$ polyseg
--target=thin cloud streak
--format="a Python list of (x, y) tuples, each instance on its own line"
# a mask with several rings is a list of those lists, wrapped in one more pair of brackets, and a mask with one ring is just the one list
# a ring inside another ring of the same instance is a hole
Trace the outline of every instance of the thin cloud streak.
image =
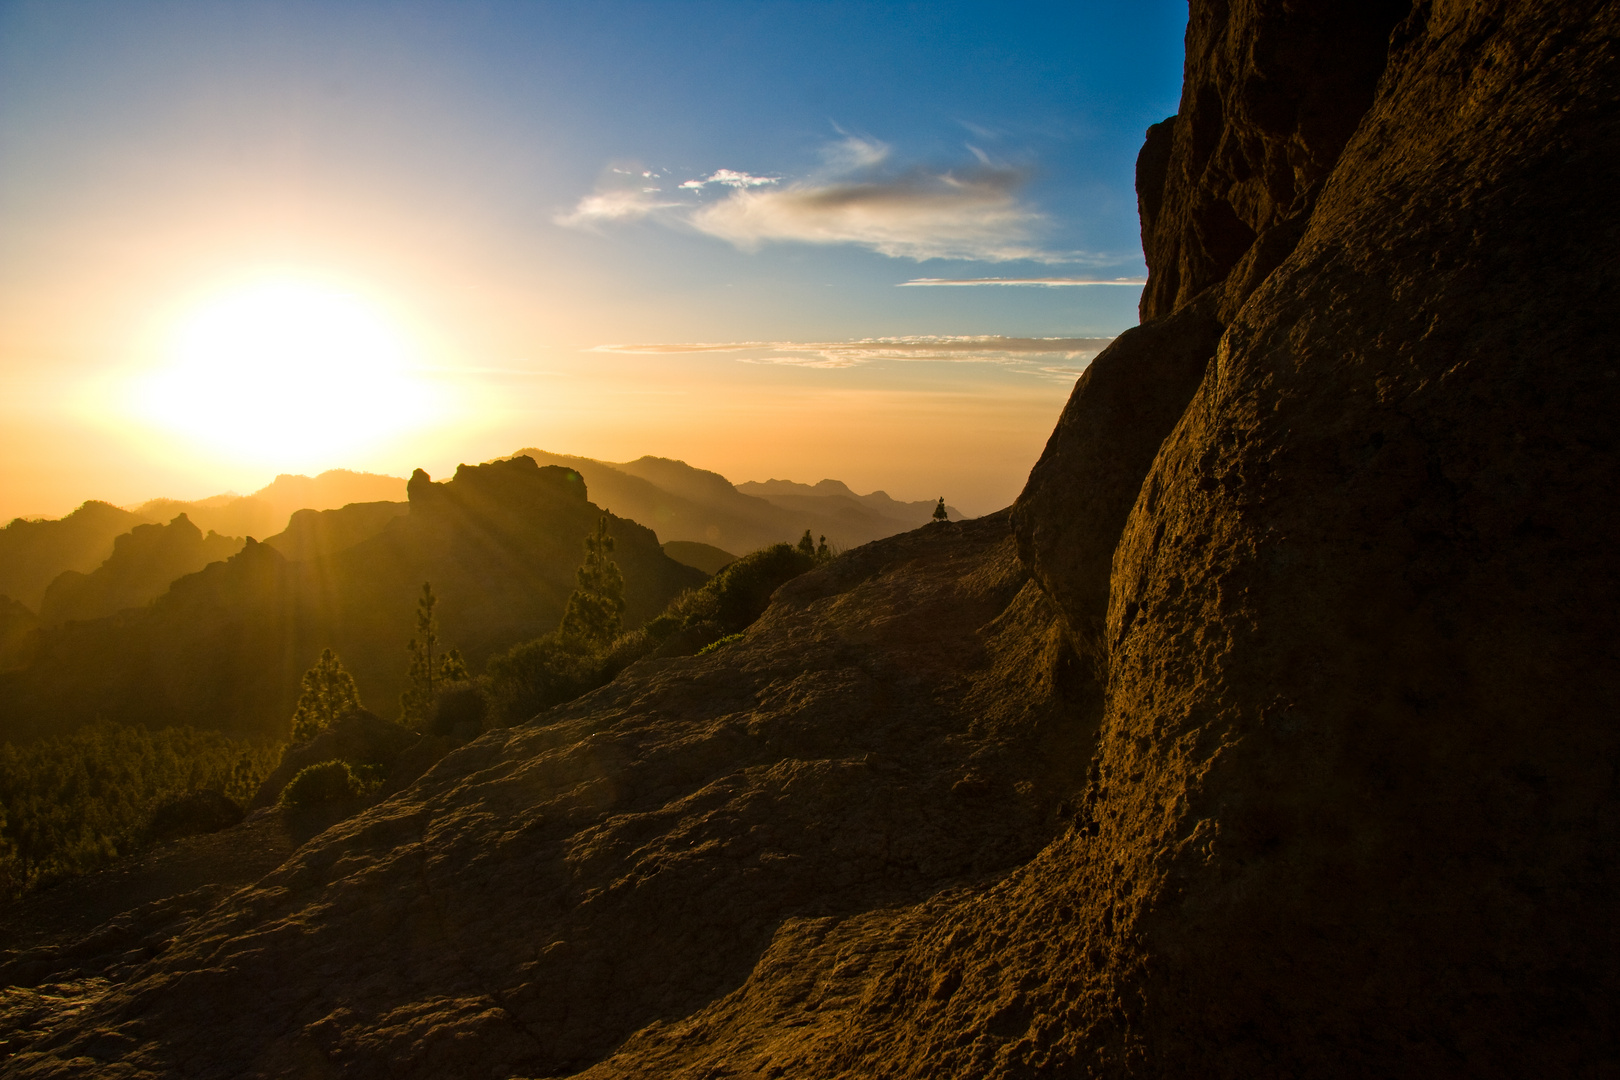
[(1120, 286), (1140, 288), (1146, 284), (1146, 278), (1120, 278), (1110, 279), (1049, 277), (1051, 278), (987, 278), (963, 279), (920, 278), (898, 283), (897, 287), (951, 287), (974, 286), (1026, 286), (1049, 287), (1104, 286)]
[(557, 215), (553, 220), (558, 224), (569, 227), (589, 227), (604, 222), (623, 222), (640, 220), (661, 211), (678, 208), (681, 204), (661, 200), (661, 189), (655, 188), (621, 189), (601, 191), (583, 197), (571, 212)]
[(702, 180), (696, 179), (684, 181), (678, 187), (684, 190), (700, 190), (707, 185), (712, 184), (738, 189), (777, 184), (781, 177), (771, 177), (757, 176), (729, 169), (719, 169), (707, 178)]
[(628, 355), (731, 354), (738, 362), (830, 369), (854, 368), (880, 361), (982, 363), (1016, 368), (1029, 374), (1072, 378), (1114, 339), (1110, 338), (1023, 338), (988, 335), (971, 336), (910, 336), (864, 339), (842, 342), (772, 342), (617, 344), (598, 345), (587, 351)]

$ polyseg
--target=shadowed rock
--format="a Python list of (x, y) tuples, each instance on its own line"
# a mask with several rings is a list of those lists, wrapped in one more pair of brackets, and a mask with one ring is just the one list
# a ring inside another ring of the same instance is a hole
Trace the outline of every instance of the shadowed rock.
[(404, 792), (321, 835), (255, 886), (190, 916), (164, 954), (79, 981), (11, 1027), (11, 1075), (65, 1076), (118, 1067), (130, 1075), (995, 1077), (1600, 1076), (1619, 1058), (1620, 955), (1612, 912), (1620, 905), (1620, 603), (1615, 296), (1620, 164), (1620, 7), (1606, 2), (1346, 5), (1196, 2), (1192, 6), (1183, 115), (1153, 133), (1140, 163), (1150, 276), (1144, 323), (1083, 379), (1017, 510), (1021, 564), (1005, 517), (930, 528), (859, 549), (783, 587), (746, 636), (699, 657), (641, 662), (593, 695), (452, 753)]

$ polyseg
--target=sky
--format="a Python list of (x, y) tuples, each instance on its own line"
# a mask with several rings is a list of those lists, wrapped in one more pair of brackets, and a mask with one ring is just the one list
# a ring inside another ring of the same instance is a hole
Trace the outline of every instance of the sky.
[(1083, 365), (1135, 319), (1143, 266), (1131, 174), (1145, 128), (1176, 111), (1186, 10), (1181, 2), (959, 3), (286, 3), (0, 2), (0, 518), (61, 515), (89, 497), (120, 504), (256, 490), (281, 473), (343, 469), (439, 475), (528, 446), (610, 460), (668, 456), (741, 480), (833, 478), (905, 499), (944, 497), (968, 514), (994, 511), (1016, 497)]

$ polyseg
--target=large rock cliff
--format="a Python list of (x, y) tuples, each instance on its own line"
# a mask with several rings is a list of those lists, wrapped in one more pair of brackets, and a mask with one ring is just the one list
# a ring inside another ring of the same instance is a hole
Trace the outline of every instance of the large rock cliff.
[(30, 960), (30, 982), (0, 1002), (13, 1024), (9, 1074), (68, 1077), (95, 1065), (130, 1076), (1453, 1076), (1604, 1075), (1617, 1059), (1620, 902), (1620, 681), (1613, 418), (1620, 413), (1614, 324), (1620, 151), (1620, 5), (1610, 2), (1341, 4), (1194, 0), (1182, 112), (1151, 133), (1139, 167), (1149, 279), (1142, 323), (1091, 365), (1011, 516), (930, 528), (860, 549), (789, 585), (745, 638), (699, 657), (644, 662), (592, 696), (450, 755), (411, 789), (312, 840), (278, 871), (186, 923), (161, 922), (138, 950), (95, 962)]

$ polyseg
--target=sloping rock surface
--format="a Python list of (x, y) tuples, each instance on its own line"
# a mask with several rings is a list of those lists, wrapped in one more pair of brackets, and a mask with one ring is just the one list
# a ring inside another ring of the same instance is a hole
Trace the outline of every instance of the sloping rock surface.
[(743, 986), (762, 957), (853, 918), (858, 922), (987, 880), (1030, 858), (1060, 824), (1061, 796), (1089, 755), (1097, 695), (1077, 675), (1051, 609), (1018, 562), (1004, 517), (931, 528), (871, 546), (789, 584), (744, 638), (700, 657), (643, 662), (609, 687), (524, 727), (490, 734), (444, 760), (411, 789), (315, 839), (279, 870), (202, 917), (159, 958), (75, 1002), (70, 1017), (35, 1034), (8, 1064), (17, 1076), (73, 1075), (94, 1064), (120, 1062), (135, 1075), (550, 1075), (593, 1064), (635, 1032), (677, 1022)]

